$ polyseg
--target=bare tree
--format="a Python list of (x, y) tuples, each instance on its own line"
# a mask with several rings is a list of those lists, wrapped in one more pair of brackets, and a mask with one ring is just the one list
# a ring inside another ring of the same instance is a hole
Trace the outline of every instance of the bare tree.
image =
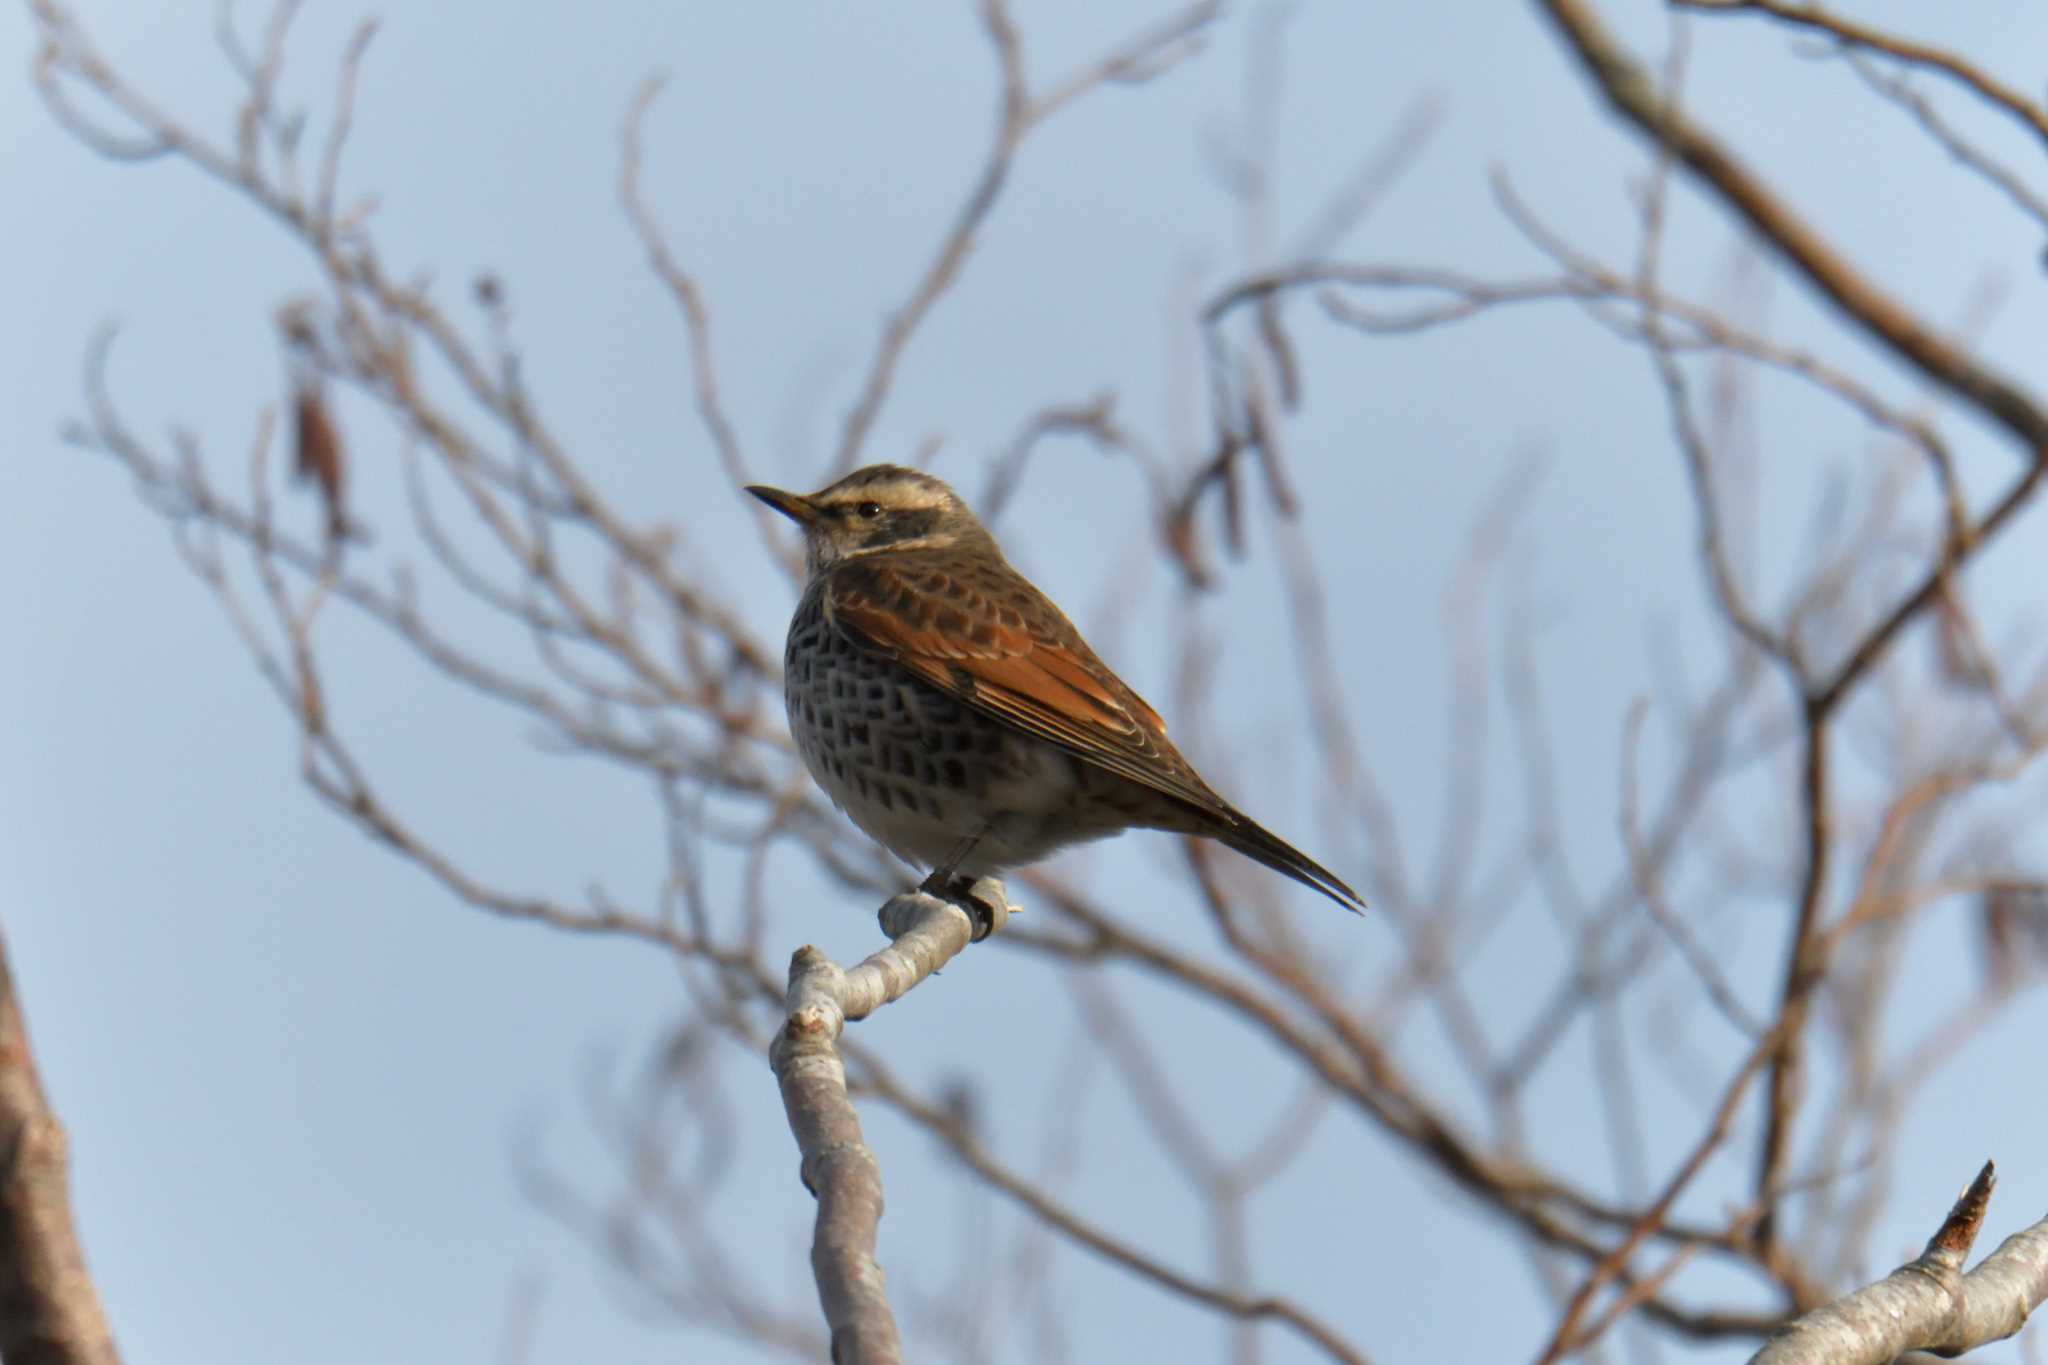
[[(2042, 976), (2048, 897), (2009, 798), (2047, 742), (2048, 664), (2037, 637), (1996, 640), (1973, 606), (1973, 571), (2030, 508), (2048, 464), (2048, 402), (1862, 268), (1841, 229), (1807, 218), (1686, 100), (1687, 56), (1738, 24), (1773, 24), (1847, 70), (2019, 213), (2048, 225), (2040, 194), (1977, 135), (1987, 117), (2048, 143), (2048, 109), (1972, 60), (1811, 7), (1768, 0), (1673, 0), (1668, 58), (1647, 64), (1583, 0), (1538, 0), (1589, 95), (1640, 136), (1645, 166), (1627, 258), (1608, 259), (1540, 216), (1505, 172), (1493, 199), (1541, 269), (1522, 278), (1340, 254), (1430, 139), (1438, 107), (1423, 102), (1290, 230), (1272, 188), (1286, 18), (1253, 17), (1243, 130), (1215, 155), (1244, 251), (1178, 306), (1189, 399), (1157, 432), (1121, 411), (1113, 385), (1018, 417), (977, 501), (995, 515), (1051, 438), (1077, 436), (1138, 471), (1129, 525), (1176, 582), (1198, 589), (1267, 554), (1285, 578), (1302, 722), (1285, 747), (1319, 792), (1391, 955), (1368, 966), (1302, 925), (1277, 888), (1186, 844), (1175, 889), (1213, 936), (1190, 944), (1062, 865), (1023, 873), (1012, 889), (1029, 910), (953, 970), (1000, 971), (991, 953), (1056, 965), (1074, 1058), (1047, 1099), (1046, 1160), (980, 1124), (972, 1086), (914, 1081), (845, 1029), (967, 949), (967, 917), (925, 896), (893, 897), (905, 879), (808, 785), (782, 727), (773, 623), (743, 620), (672, 524), (644, 521), (592, 477), (534, 399), (501, 278), (476, 278), (474, 325), (400, 266), (343, 169), (370, 23), (339, 54), (333, 107), (307, 115), (282, 96), (291, 0), (253, 38), (224, 20), (220, 46), (241, 102), (224, 129), (164, 107), (112, 64), (60, 0), (29, 0), (42, 44), (35, 75), (51, 113), (103, 158), (184, 162), (304, 247), (308, 287), (277, 307), (290, 416), (264, 405), (238, 467), (216, 436), (153, 440), (123, 411), (104, 338), (89, 355), (79, 443), (121, 462), (297, 727), (301, 776), (319, 799), (477, 911), (644, 943), (679, 965), (689, 1005), (638, 1091), (593, 1100), (620, 1149), (616, 1192), (582, 1190), (531, 1158), (526, 1187), (650, 1306), (773, 1355), (876, 1362), (918, 1355), (1055, 1360), (1066, 1354), (1048, 1265), (1070, 1252), (1120, 1269), (1135, 1302), (1214, 1317), (1236, 1362), (1277, 1346), (1347, 1363), (1375, 1355), (1374, 1314), (1304, 1299), (1260, 1263), (1249, 1215), (1322, 1142), (1383, 1144), (1526, 1260), (1553, 1313), (1542, 1340), (1502, 1344), (1546, 1362), (1605, 1350), (1621, 1323), (1647, 1351), (1666, 1338), (1728, 1343), (1771, 1360), (1888, 1360), (1911, 1348), (1952, 1354), (2017, 1331), (2048, 1289), (2042, 1222), (1962, 1273), (1989, 1196), (1988, 1168), (1918, 1261), (1855, 1295), (1893, 1190), (1898, 1133), (1922, 1086)], [(1342, 620), (1295, 513), (1350, 458), (1295, 439), (1317, 399), (1307, 366), (1537, 305), (1640, 356), (1689, 489), (1712, 661), (1661, 651), (1657, 691), (1612, 719), (1624, 756), (1597, 883), (1572, 868), (1539, 625), (1519, 564), (1539, 541), (1527, 465), (1480, 512), (1443, 602), (1453, 712), (1445, 810), (1427, 846), (1354, 733), (1359, 680), (1337, 661)], [(326, 627), (342, 612), (385, 632), (420, 668), (535, 726), (551, 748), (604, 759), (652, 793), (669, 843), (661, 882), (630, 898), (551, 899), (455, 854), (389, 793), (328, 702), (347, 683)], [(997, 108), (987, 152), (869, 351), (823, 471), (859, 465), (930, 316), (964, 275), (1040, 130), (1108, 87), (1165, 79), (1223, 23), (1213, 2), (1166, 9), (1108, 51), (1048, 76), (1002, 0), (980, 4)], [(771, 1054), (816, 1214), (813, 1264), (825, 1318), (764, 1288), (705, 1197), (729, 1176), (725, 1063)], [(973, 1229), (945, 1293), (888, 1293), (875, 1252), (885, 1166), (864, 1139), (855, 1102), (928, 1133), (938, 1155), (886, 1179), (950, 1183), (1021, 1215), (1014, 1246)], [(682, 323), (701, 454), (733, 486), (751, 481), (762, 441), (728, 413), (712, 307), (645, 196), (650, 83), (626, 107), (618, 185), (625, 214)], [(1760, 571), (1760, 384), (1825, 402), (1866, 459), (1815, 511), (1791, 571)], [(1204, 1253), (1175, 1252), (1070, 1192), (1087, 1086), (1115, 1087), (1207, 1231)], [(763, 870), (793, 849), (883, 918), (893, 945), (847, 970), (768, 933)], [(1159, 1000), (1261, 1044), (1286, 1083), (1247, 1141), (1227, 1142), (1184, 1078), (1201, 1045), (1159, 1019)], [(1914, 968), (1908, 934), (1932, 916), (1969, 917), (1985, 948), (1978, 988), (1901, 1047), (1879, 1025)], [(1670, 225), (1681, 213), (1734, 224), (1743, 249), (1724, 289), (1693, 298), (1667, 278)], [(1472, 965), (1507, 929), (1541, 942), (1512, 1013), (1475, 994)], [(1169, 600), (1186, 643), (1178, 731), (1212, 731), (1198, 594)], [(1616, 1169), (1596, 1178), (1544, 1118), (1559, 1087), (1599, 1117)], [(1762, 307), (1773, 282), (1806, 290), (1829, 310), (1828, 348), (1786, 339)], [(363, 528), (350, 503), (358, 486), (398, 479), (400, 449), (410, 526)], [(1766, 913), (1781, 939), (1763, 973), (1728, 948), (1732, 906)], [(271, 467), (282, 439), (321, 507), (314, 531), (275, 499)], [(1698, 1103), (1693, 1127), (1674, 1133), (1642, 1096), (1646, 1068)], [(1991, 431), (2013, 468), (1987, 493), (1956, 448)], [(1490, 832), (1501, 774), (1526, 797), (1519, 826)], [(382, 425), (342, 434), (333, 393), (368, 402)], [(1408, 1036), (1427, 1027), (1449, 1064), (1419, 1065)], [(711, 867), (739, 867), (738, 897), (710, 891)]]

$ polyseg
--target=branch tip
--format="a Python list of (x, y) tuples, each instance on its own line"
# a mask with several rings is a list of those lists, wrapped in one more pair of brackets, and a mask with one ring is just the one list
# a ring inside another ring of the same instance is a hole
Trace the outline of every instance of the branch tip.
[(1987, 1160), (1975, 1177), (1955, 1203), (1939, 1229), (1928, 1243), (1927, 1254), (1949, 1253), (1958, 1258), (1967, 1255), (1980, 1230), (1996, 1180), (1994, 1161)]

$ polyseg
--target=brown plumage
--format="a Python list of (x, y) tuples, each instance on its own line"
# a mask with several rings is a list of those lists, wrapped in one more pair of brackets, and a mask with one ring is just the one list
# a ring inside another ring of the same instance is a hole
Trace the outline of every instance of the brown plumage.
[(804, 528), (809, 579), (787, 641), (785, 689), (792, 733), (811, 773), (860, 828), (907, 860), (933, 869), (939, 883), (967, 882), (1037, 860), (1066, 845), (1141, 826), (1214, 838), (1348, 906), (1364, 904), (1342, 880), (1235, 809), (1206, 785), (1170, 741), (1161, 717), (1097, 657), (1064, 615), (1005, 560), (992, 537), (951, 489), (928, 475), (896, 466), (872, 466), (807, 497), (757, 485), (747, 490)]
[(297, 478), (317, 484), (327, 516), (328, 536), (337, 542), (346, 536), (348, 524), (345, 505), (345, 456), (339, 435), (316, 382), (301, 381), (294, 391), (294, 468)]

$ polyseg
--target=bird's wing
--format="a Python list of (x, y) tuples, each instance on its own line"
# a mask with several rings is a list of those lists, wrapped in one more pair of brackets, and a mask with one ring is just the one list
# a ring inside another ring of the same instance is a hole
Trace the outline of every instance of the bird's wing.
[(1100, 662), (1059, 610), (1005, 564), (902, 555), (846, 561), (831, 570), (822, 584), (822, 604), (827, 623), (859, 647), (891, 659), (913, 675), (982, 713), (1060, 747), (1085, 762), (1169, 796), (1214, 823), (1200, 831), (1354, 909), (1365, 904), (1355, 891), (1324, 868), (1235, 809), (1207, 787), (1169, 741), (1161, 718)]
[(1007, 565), (974, 566), (904, 557), (893, 563), (855, 559), (834, 567), (825, 586), (826, 619), (861, 647), (887, 656), (927, 683), (995, 718), (1060, 747), (1088, 762), (1214, 814), (1237, 815), (1206, 786), (1168, 740), (1162, 718), (1103, 665), (1055, 606)]

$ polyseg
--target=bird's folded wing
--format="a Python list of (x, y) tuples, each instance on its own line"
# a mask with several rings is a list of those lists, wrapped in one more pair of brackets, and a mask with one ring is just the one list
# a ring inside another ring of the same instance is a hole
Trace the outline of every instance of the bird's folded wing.
[[(861, 647), (889, 657), (917, 677), (984, 713), (1061, 747), (1085, 761), (1203, 809), (1225, 814), (1231, 809), (1198, 779), (1167, 739), (1163, 720), (1103, 665), (1054, 607), (1013, 575), (1002, 585), (984, 585), (956, 572), (849, 564), (835, 572), (827, 586), (824, 605), (828, 621)], [(991, 586), (1013, 599), (1018, 592), (1032, 594), (1036, 631), (1021, 610), (990, 593)]]

